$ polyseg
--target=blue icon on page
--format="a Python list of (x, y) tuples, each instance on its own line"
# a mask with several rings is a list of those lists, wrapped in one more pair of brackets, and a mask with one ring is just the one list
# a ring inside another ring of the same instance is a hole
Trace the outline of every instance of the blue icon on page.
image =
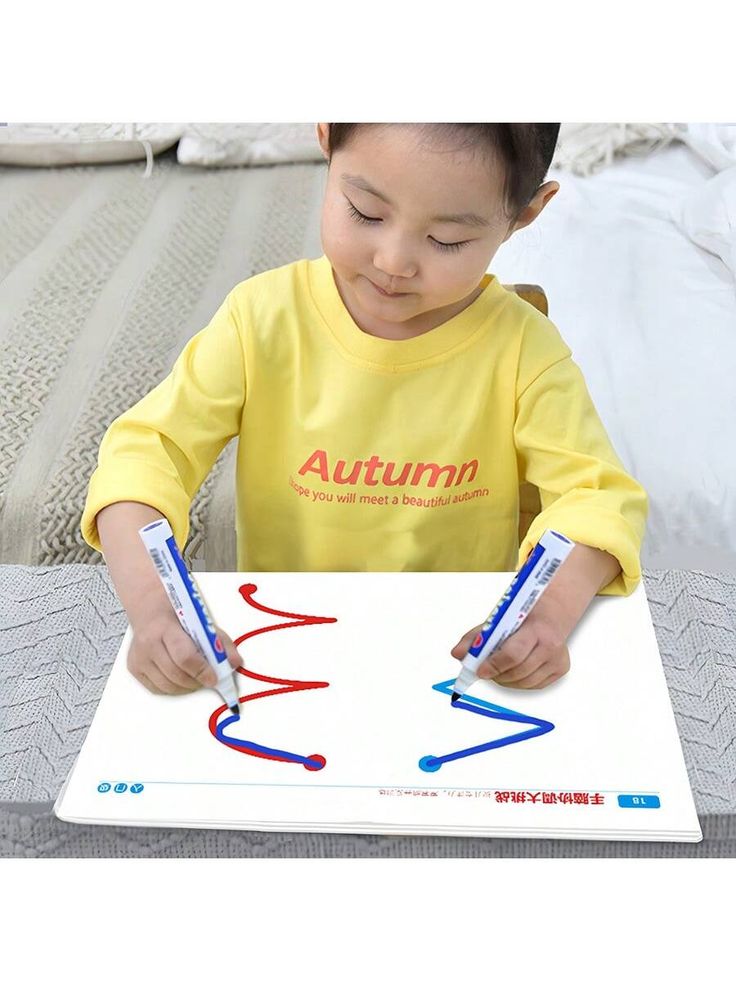
[(647, 795), (638, 794), (634, 795), (618, 795), (618, 803), (621, 808), (639, 808), (656, 809), (660, 808), (660, 799), (658, 795)]
[(144, 788), (144, 785), (140, 783), (135, 784), (131, 785), (130, 790), (132, 794), (138, 794), (142, 792)]
[(111, 784), (107, 782), (101, 782), (97, 788), (98, 792), (103, 793), (108, 792), (111, 788)]
[(128, 784), (120, 782), (115, 785), (114, 790), (117, 793), (123, 793), (127, 790)]

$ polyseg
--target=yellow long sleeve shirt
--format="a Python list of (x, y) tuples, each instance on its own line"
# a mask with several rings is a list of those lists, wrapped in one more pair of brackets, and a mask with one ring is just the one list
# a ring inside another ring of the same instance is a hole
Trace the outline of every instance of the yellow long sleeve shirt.
[[(190, 502), (228, 440), (238, 435), (236, 503), (238, 569), (253, 571), (488, 571), (518, 568), (546, 528), (554, 528), (576, 541), (609, 551), (624, 570), (601, 594), (630, 594), (641, 577), (639, 553), (647, 514), (646, 492), (624, 469), (610, 443), (570, 351), (551, 321), (486, 274), (482, 293), (461, 313), (423, 335), (397, 342), (362, 333), (342, 303), (326, 256), (268, 270), (234, 286), (207, 326), (188, 341), (168, 377), (114, 422), (103, 437), (82, 520), (82, 535), (94, 549), (101, 549), (94, 516), (108, 503), (132, 499), (155, 507), (168, 518), (180, 548), (188, 538)], [(543, 509), (518, 546), (519, 483), (527, 479), (539, 488)]]

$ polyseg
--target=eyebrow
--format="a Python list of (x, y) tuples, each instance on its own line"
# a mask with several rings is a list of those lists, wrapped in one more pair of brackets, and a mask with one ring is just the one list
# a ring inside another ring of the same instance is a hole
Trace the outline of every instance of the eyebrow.
[[(437, 215), (432, 217), (431, 222), (437, 222), (454, 223), (483, 228), (491, 227), (491, 221), (471, 212), (457, 214)], [(387, 204), (392, 206), (392, 202), (382, 193), (373, 187), (369, 182), (359, 175), (343, 174), (341, 179), (354, 186), (376, 196)]]

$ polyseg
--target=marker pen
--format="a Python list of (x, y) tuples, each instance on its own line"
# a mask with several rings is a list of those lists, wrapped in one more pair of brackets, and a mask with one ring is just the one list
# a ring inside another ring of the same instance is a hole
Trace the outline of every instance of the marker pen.
[(539, 541), (476, 636), (461, 664), (461, 669), (454, 686), (450, 702), (455, 703), (477, 678), (477, 669), (505, 640), (519, 628), (549, 583), (556, 571), (572, 550), (575, 543), (558, 532), (547, 530), (542, 535)]
[(232, 668), (223, 645), (216, 633), (212, 618), (180, 554), (170, 525), (166, 519), (161, 519), (140, 529), (139, 534), (154, 564), (165, 590), (182, 626), (201, 653), (215, 670), (218, 681), (216, 687), (234, 714), (240, 714), (238, 693)]

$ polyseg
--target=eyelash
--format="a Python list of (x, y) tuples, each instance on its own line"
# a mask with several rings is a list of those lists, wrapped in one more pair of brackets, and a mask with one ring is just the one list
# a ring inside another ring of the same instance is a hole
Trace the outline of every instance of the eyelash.
[[(455, 243), (443, 243), (431, 238), (431, 240), (438, 250), (448, 252), (455, 252), (459, 250), (470, 243), (466, 241)], [(357, 221), (363, 223), (373, 223), (381, 221), (382, 219), (371, 218), (361, 213), (348, 201), (348, 208), (353, 218)]]

